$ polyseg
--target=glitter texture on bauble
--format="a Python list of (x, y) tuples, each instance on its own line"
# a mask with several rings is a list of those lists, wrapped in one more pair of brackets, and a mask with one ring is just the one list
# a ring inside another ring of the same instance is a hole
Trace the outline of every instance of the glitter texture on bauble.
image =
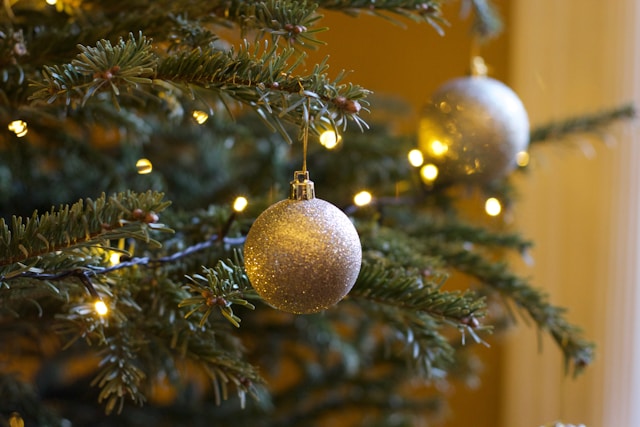
[(308, 172), (295, 172), (291, 187), (291, 197), (271, 206), (258, 217), (247, 235), (244, 247), (245, 269), (253, 287), (265, 301), (280, 310), (298, 314), (319, 312), (335, 304), (345, 297), (354, 285), (360, 270), (362, 259), (361, 243), (356, 229), (348, 217), (339, 209), (329, 202), (316, 198), (313, 183), (308, 177)]

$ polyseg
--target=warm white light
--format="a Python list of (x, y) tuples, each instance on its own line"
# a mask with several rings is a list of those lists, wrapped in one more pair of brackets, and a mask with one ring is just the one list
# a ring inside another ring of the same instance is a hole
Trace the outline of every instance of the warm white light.
[(46, 0), (46, 3), (50, 5), (54, 5), (57, 4), (57, 0)]
[(438, 167), (433, 164), (427, 164), (421, 168), (420, 173), (421, 176), (425, 182), (430, 183), (434, 181), (437, 177), (439, 173)]
[(16, 136), (21, 137), (25, 136), (28, 132), (27, 127), (27, 123), (22, 120), (15, 120), (8, 125), (8, 129), (16, 134)]
[(432, 155), (436, 157), (439, 157), (444, 155), (448, 150), (448, 145), (439, 140), (433, 140), (429, 145), (429, 149)]
[(367, 191), (361, 191), (355, 195), (353, 200), (354, 200), (355, 205), (360, 206), (364, 206), (370, 204), (372, 200), (372, 194)]
[(199, 110), (194, 110), (192, 114), (193, 118), (195, 119), (198, 124), (203, 124), (208, 120), (209, 116), (206, 112)]
[(97, 300), (94, 305), (94, 307), (98, 315), (103, 316), (107, 314), (109, 310), (106, 304), (101, 300)]
[(145, 158), (142, 158), (137, 161), (136, 166), (137, 170), (139, 174), (147, 174), (151, 173), (152, 169), (152, 164), (149, 160)]
[(498, 199), (491, 197), (486, 200), (485, 205), (485, 210), (488, 215), (492, 216), (496, 216), (500, 214), (502, 209), (501, 203)]
[(408, 159), (410, 164), (414, 167), (419, 167), (423, 165), (424, 161), (424, 157), (421, 151), (417, 149), (412, 149), (408, 154)]
[(112, 252), (109, 257), (109, 260), (111, 265), (115, 265), (120, 263), (121, 253), (119, 252)]
[(238, 212), (242, 212), (247, 206), (248, 204), (248, 200), (244, 197), (240, 196), (235, 199), (233, 206), (234, 211)]
[(518, 166), (523, 167), (524, 167), (528, 165), (530, 160), (530, 156), (528, 152), (526, 151), (521, 151), (516, 154), (516, 161)]
[(332, 130), (326, 130), (320, 134), (319, 139), (320, 143), (326, 148), (330, 150), (335, 148), (340, 142), (342, 138), (339, 134)]

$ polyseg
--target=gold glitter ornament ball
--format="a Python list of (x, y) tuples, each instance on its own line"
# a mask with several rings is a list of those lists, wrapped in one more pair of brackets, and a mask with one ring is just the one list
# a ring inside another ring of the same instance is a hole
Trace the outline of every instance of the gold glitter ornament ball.
[(264, 300), (280, 310), (298, 314), (313, 313), (323, 310), (339, 302), (352, 288), (357, 278), (361, 266), (362, 252), (360, 240), (355, 228), (347, 216), (331, 203), (313, 197), (309, 199), (297, 200), (287, 199), (272, 205), (257, 218), (247, 235), (244, 247), (245, 269), (253, 287)]
[(519, 97), (507, 86), (501, 82), (486, 76), (460, 77), (449, 81), (434, 92), (424, 109), (420, 121), (418, 145), (425, 158), (425, 163), (433, 165), (437, 168), (438, 174), (434, 181), (438, 183), (486, 183), (501, 179), (517, 167), (517, 154), (527, 149), (529, 141), (529, 122), (527, 113)]

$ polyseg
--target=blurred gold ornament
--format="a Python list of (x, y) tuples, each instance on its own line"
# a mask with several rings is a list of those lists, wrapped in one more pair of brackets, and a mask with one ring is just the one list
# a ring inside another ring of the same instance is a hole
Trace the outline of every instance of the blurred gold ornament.
[(266, 302), (283, 311), (301, 314), (321, 311), (339, 302), (351, 290), (358, 276), (362, 259), (362, 250), (358, 234), (350, 219), (339, 209), (330, 203), (315, 197), (315, 189), (306, 172), (296, 172), (291, 185), (291, 197), (271, 206), (256, 219), (246, 238), (244, 250), (246, 272), (254, 288)]
[(517, 154), (527, 150), (529, 139), (529, 122), (526, 110), (517, 95), (508, 87), (499, 81), (482, 75), (451, 79), (434, 92), (429, 103), (425, 106), (420, 122), (418, 136), (418, 144), (426, 162), (435, 165), (438, 169), (437, 183), (485, 183), (502, 179), (517, 166)]
[(13, 412), (10, 417), (9, 420), (9, 427), (24, 427), (25, 424), (23, 419), (19, 413), (15, 412)]

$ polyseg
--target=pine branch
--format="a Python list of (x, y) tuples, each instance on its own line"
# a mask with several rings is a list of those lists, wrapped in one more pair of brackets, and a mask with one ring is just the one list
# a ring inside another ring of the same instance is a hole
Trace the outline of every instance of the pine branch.
[(292, 65), (287, 62), (294, 55), (294, 50), (290, 49), (279, 51), (276, 46), (262, 48), (258, 45), (246, 44), (236, 51), (195, 50), (185, 54), (164, 59), (158, 68), (158, 78), (170, 82), (186, 85), (195, 85), (219, 91), (223, 94), (252, 107), (272, 128), (286, 135), (283, 120), (300, 125), (310, 121), (312, 131), (323, 122), (346, 128), (348, 118), (354, 121), (361, 127), (366, 125), (358, 115), (368, 91), (357, 86), (339, 83), (344, 76), (340, 75), (333, 80), (329, 80), (326, 71), (328, 67), (326, 63), (317, 64), (308, 76), (294, 76), (293, 73), (304, 57), (299, 57)]
[[(70, 207), (67, 205), (38, 216), (36, 211), (32, 217), (25, 220), (21, 217), (13, 217), (11, 228), (0, 217), (0, 267), (19, 263), (26, 260), (62, 250), (91, 246), (111, 239), (134, 238), (152, 244), (158, 243), (150, 237), (149, 230), (167, 231), (164, 225), (157, 223), (158, 218), (157, 213), (165, 209), (169, 203), (162, 200), (162, 193), (150, 192), (139, 194), (132, 192), (119, 193), (107, 198), (104, 194), (95, 200), (89, 199), (81, 200)], [(5, 271), (4, 278), (10, 277)]]
[(328, 28), (312, 28), (321, 17), (316, 12), (318, 6), (316, 2), (288, 0), (269, 0), (265, 1), (236, 1), (224, 2), (226, 6), (224, 16), (238, 24), (244, 33), (250, 30), (257, 30), (257, 38), (261, 38), (268, 33), (276, 43), (282, 38), (288, 45), (298, 45), (313, 48), (322, 43), (315, 37), (315, 33), (326, 31)]
[(530, 133), (530, 144), (538, 143), (554, 139), (562, 139), (572, 134), (583, 133), (591, 133), (599, 130), (619, 120), (631, 119), (636, 117), (635, 105), (624, 105), (616, 108), (588, 115), (583, 115), (556, 122), (553, 122), (533, 128)]
[(490, 288), (496, 290), (528, 313), (540, 330), (548, 332), (552, 337), (563, 353), (567, 371), (577, 375), (588, 365), (592, 362), (593, 356), (594, 344), (584, 339), (581, 330), (567, 321), (564, 316), (565, 309), (549, 304), (547, 295), (531, 286), (527, 281), (518, 277), (509, 271), (504, 263), (489, 262), (476, 253), (453, 246), (439, 245), (436, 250), (451, 267), (477, 278)]
[[(486, 286), (498, 292), (527, 312), (539, 329), (549, 333), (563, 353), (568, 371), (572, 370), (575, 376), (590, 363), (593, 357), (593, 344), (582, 338), (580, 329), (568, 322), (564, 316), (565, 310), (549, 303), (546, 295), (534, 288), (525, 280), (510, 272), (504, 263), (490, 261), (475, 251), (469, 249), (465, 240), (455, 240), (443, 239), (436, 233), (435, 237), (429, 225), (424, 228), (421, 222), (410, 224), (408, 231), (411, 237), (397, 230), (387, 230), (381, 227), (375, 231), (404, 250), (396, 254), (391, 243), (377, 248), (386, 248), (385, 258), (398, 257), (405, 260), (413, 258), (412, 265), (418, 258), (415, 254), (425, 254), (440, 258), (445, 263), (446, 269), (453, 269), (478, 279)], [(496, 236), (489, 235), (489, 241), (496, 241)], [(484, 233), (480, 233), (478, 241), (482, 242)], [(464, 237), (472, 237), (466, 229)], [(363, 241), (372, 241), (364, 236)], [(469, 327), (468, 332), (473, 333), (473, 329)], [(510, 237), (506, 242), (512, 243)], [(441, 268), (438, 264), (431, 264)]]
[(99, 403), (106, 402), (105, 410), (108, 415), (115, 410), (118, 414), (122, 411), (124, 403), (127, 397), (140, 406), (145, 402), (146, 398), (142, 388), (146, 375), (142, 367), (138, 365), (137, 353), (144, 342), (134, 340), (130, 333), (130, 326), (125, 324), (116, 334), (106, 337), (100, 363), (101, 369), (92, 382), (91, 386), (97, 386), (101, 389), (98, 397)]
[(421, 235), (428, 236), (432, 240), (439, 240), (443, 242), (460, 242), (464, 244), (476, 244), (493, 248), (502, 248), (513, 249), (521, 253), (525, 252), (533, 246), (533, 242), (524, 239), (516, 233), (495, 232), (489, 229), (471, 225), (454, 219), (440, 220), (429, 218), (421, 218), (415, 221), (413, 225), (420, 230)]
[(234, 387), (240, 402), (241, 407), (245, 407), (247, 394), (255, 398), (259, 395), (257, 388), (263, 381), (256, 369), (239, 354), (234, 354), (222, 351), (216, 347), (216, 331), (208, 330), (199, 334), (197, 339), (190, 339), (186, 347), (185, 357), (196, 363), (201, 367), (208, 378), (214, 394), (215, 403), (219, 405), (222, 401), (228, 399), (230, 387)]
[(425, 22), (430, 24), (438, 33), (443, 34), (442, 26), (447, 22), (441, 17), (441, 4), (445, 2), (442, 0), (417, 0), (384, 0), (372, 2), (368, 0), (322, 0), (318, 2), (321, 8), (332, 10), (338, 10), (353, 16), (363, 13), (388, 19), (397, 24), (402, 25), (398, 20), (392, 18), (389, 14), (399, 16), (415, 22)]
[(63, 99), (66, 105), (81, 106), (106, 91), (116, 106), (124, 95), (139, 97), (144, 90), (152, 92), (163, 87), (179, 93), (183, 91), (196, 98), (196, 90), (214, 91), (253, 108), (264, 121), (283, 135), (288, 135), (283, 122), (290, 122), (300, 125), (309, 121), (312, 129), (321, 122), (346, 127), (348, 118), (361, 127), (367, 126), (358, 115), (368, 91), (357, 86), (339, 83), (343, 74), (331, 81), (326, 74), (327, 65), (323, 63), (316, 66), (309, 76), (292, 76), (293, 71), (300, 63), (302, 56), (290, 66), (287, 62), (295, 51), (291, 49), (279, 50), (275, 47), (261, 49), (258, 45), (252, 46), (246, 44), (237, 51), (222, 51), (211, 47), (199, 49), (162, 59), (156, 64), (150, 42), (140, 34), (136, 40), (131, 34), (127, 41), (121, 40), (114, 46), (103, 40), (95, 48), (79, 47), (83, 51), (70, 64), (44, 68), (43, 80), (33, 84), (38, 88), (30, 99), (54, 102), (59, 98)]
[(252, 289), (242, 267), (236, 264), (228, 263), (219, 260), (214, 268), (203, 268), (204, 276), (199, 274), (186, 277), (190, 281), (185, 285), (190, 292), (200, 294), (184, 300), (180, 303), (179, 307), (195, 306), (184, 317), (188, 317), (197, 313), (200, 318), (199, 325), (203, 327), (215, 307), (219, 309), (222, 315), (235, 327), (239, 327), (241, 319), (235, 315), (232, 308), (233, 303), (253, 310), (255, 306), (246, 300), (245, 296)]
[(100, 40), (95, 47), (78, 46), (81, 52), (71, 63), (60, 66), (45, 66), (43, 70), (43, 81), (32, 83), (38, 90), (31, 96), (31, 100), (42, 99), (49, 103), (53, 103), (59, 98), (63, 98), (66, 105), (70, 106), (83, 105), (92, 97), (105, 90), (110, 91), (112, 100), (117, 107), (121, 91), (132, 91), (142, 84), (151, 85), (151, 78), (157, 67), (155, 57), (152, 52), (151, 42), (140, 33), (136, 40), (132, 33), (126, 42), (122, 37), (114, 47), (108, 40)]
[(495, 7), (490, 0), (463, 0), (468, 8), (472, 8), (474, 12), (473, 28), (472, 31), (480, 40), (486, 40), (497, 37), (502, 32), (503, 28), (502, 21)]
[(468, 333), (478, 342), (482, 341), (476, 333), (486, 328), (480, 328), (478, 319), (484, 316), (484, 300), (473, 293), (445, 292), (440, 289), (446, 276), (438, 271), (439, 267), (433, 260), (424, 257), (413, 242), (399, 233), (380, 227), (367, 231), (360, 229), (364, 250), (364, 260), (359, 277), (349, 295), (375, 318), (379, 317), (398, 332), (407, 345), (407, 355), (412, 364), (428, 376), (437, 375), (452, 361), (454, 351), (447, 339), (439, 332), (443, 325), (451, 326), (458, 329), (462, 334)]
[(361, 272), (356, 284), (350, 293), (350, 297), (371, 301), (377, 304), (408, 311), (425, 313), (435, 320), (458, 328), (462, 330), (469, 329), (471, 325), (478, 326), (478, 319), (484, 316), (485, 305), (483, 299), (472, 293), (447, 292), (440, 289), (444, 282), (444, 276), (436, 286), (429, 282), (425, 283), (422, 277), (403, 269), (394, 268), (382, 262), (364, 263), (361, 268)]

